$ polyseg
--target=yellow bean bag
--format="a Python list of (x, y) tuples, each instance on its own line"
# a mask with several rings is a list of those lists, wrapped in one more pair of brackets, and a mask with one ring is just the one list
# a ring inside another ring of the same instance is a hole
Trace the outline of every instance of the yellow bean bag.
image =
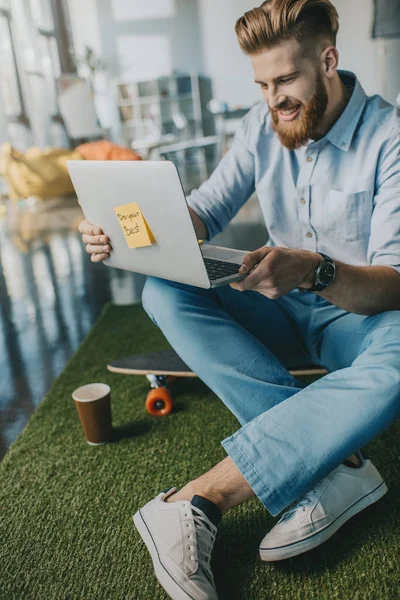
[(33, 196), (43, 199), (53, 197), (74, 194), (74, 189), (66, 165), (66, 160), (83, 160), (83, 158), (77, 151), (68, 149), (54, 149), (42, 150), (37, 147), (32, 147), (24, 152), (16, 150), (8, 143), (4, 143), (0, 148), (0, 174), (3, 175), (8, 185), (8, 191), (11, 199), (27, 198)]

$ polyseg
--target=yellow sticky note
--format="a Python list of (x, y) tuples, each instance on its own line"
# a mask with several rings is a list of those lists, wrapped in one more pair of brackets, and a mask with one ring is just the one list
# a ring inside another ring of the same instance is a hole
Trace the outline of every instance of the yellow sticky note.
[(139, 207), (137, 202), (134, 202), (113, 208), (116, 214), (122, 230), (124, 234), (129, 247), (134, 248), (148, 246), (155, 242), (154, 237)]

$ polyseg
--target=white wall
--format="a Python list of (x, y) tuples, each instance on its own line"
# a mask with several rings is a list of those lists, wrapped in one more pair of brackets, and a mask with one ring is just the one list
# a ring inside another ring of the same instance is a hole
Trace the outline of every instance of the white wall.
[(82, 54), (86, 44), (98, 53), (102, 53), (99, 24), (99, 20), (97, 4), (97, 0), (85, 0), (84, 5), (81, 0), (68, 0), (68, 6), (70, 18), (73, 37), (74, 49), (77, 54)]
[[(131, 38), (130, 51), (133, 55), (139, 51), (135, 49), (135, 38), (148, 38), (149, 36), (164, 37), (167, 41), (171, 58), (172, 67), (181, 71), (203, 71), (203, 60), (198, 13), (197, 0), (173, 0), (173, 12), (169, 11), (166, 15), (161, 14), (159, 18), (154, 17), (150, 19), (144, 14), (144, 18), (117, 20), (114, 15), (112, 0), (97, 0), (100, 30), (103, 52), (109, 62), (111, 70), (115, 76), (121, 77), (122, 72), (118, 52), (118, 40), (122, 37), (125, 42)], [(144, 65), (148, 61), (151, 67), (153, 57), (145, 52), (139, 56)], [(126, 59), (126, 64), (137, 59), (137, 56), (130, 57), (128, 52)], [(122, 0), (118, 0), (114, 5), (122, 4)], [(169, 5), (171, 0), (163, 0)], [(145, 9), (143, 1), (143, 11)]]
[[(215, 94), (219, 100), (240, 104), (250, 104), (262, 98), (259, 88), (254, 83), (250, 61), (239, 49), (234, 29), (235, 21), (248, 10), (262, 3), (251, 0), (198, 0), (204, 53), (205, 72), (213, 78)], [(340, 67), (355, 72), (368, 95), (379, 93), (393, 103), (400, 90), (400, 40), (373, 40), (371, 36), (373, 13), (373, 0), (333, 0), (338, 11), (340, 22), (338, 45), (340, 56)], [(379, 54), (385, 48), (386, 56)]]
[(259, 4), (253, 0), (198, 0), (205, 71), (213, 80), (214, 92), (215, 97), (219, 100), (247, 106), (252, 104), (262, 98), (259, 86), (254, 83), (254, 77), (249, 58), (243, 54), (238, 45), (234, 28), (236, 20), (246, 12)]
[(400, 68), (399, 64), (400, 60), (400, 39), (394, 39), (392, 40), (386, 40), (383, 44), (385, 54), (383, 61), (385, 67), (386, 79), (386, 87), (383, 95), (392, 103), (395, 104), (397, 98), (400, 105)]
[(400, 91), (400, 69), (398, 65), (400, 58), (400, 40), (388, 40), (372, 39), (371, 34), (373, 22), (373, 0), (333, 0), (338, 11), (340, 20), (340, 26), (338, 38), (338, 47), (340, 55), (340, 67), (355, 72), (368, 95), (379, 94), (389, 101), (394, 103), (397, 95)]
[(367, 94), (382, 93), (383, 87), (383, 79), (379, 71), (380, 58), (378, 54), (380, 41), (371, 39), (371, 35), (373, 16), (373, 0), (335, 0), (334, 4), (339, 13), (340, 25), (337, 43), (339, 52), (339, 61), (340, 68), (350, 70), (356, 73)]

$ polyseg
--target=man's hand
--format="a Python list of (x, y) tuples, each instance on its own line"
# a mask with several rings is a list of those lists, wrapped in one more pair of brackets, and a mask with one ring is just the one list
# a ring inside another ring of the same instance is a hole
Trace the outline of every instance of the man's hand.
[(257, 291), (271, 299), (275, 299), (286, 294), (297, 287), (312, 288), (315, 270), (321, 262), (321, 256), (316, 253), (299, 249), (292, 249), (281, 247), (263, 247), (246, 255), (239, 273), (250, 273), (245, 279), (229, 284), (233, 289), (240, 291), (252, 290)]
[(91, 262), (100, 262), (109, 257), (109, 254), (112, 249), (109, 243), (109, 239), (98, 226), (92, 224), (85, 220), (79, 224), (79, 232), (83, 234), (82, 239), (86, 246), (86, 250), (91, 256)]

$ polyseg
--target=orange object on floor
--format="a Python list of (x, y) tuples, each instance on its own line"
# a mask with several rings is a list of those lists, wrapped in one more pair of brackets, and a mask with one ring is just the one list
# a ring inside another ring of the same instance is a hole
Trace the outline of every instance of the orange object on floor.
[(76, 150), (84, 159), (91, 160), (142, 160), (141, 156), (130, 148), (120, 146), (107, 140), (100, 140), (98, 141), (85, 143), (78, 146)]

